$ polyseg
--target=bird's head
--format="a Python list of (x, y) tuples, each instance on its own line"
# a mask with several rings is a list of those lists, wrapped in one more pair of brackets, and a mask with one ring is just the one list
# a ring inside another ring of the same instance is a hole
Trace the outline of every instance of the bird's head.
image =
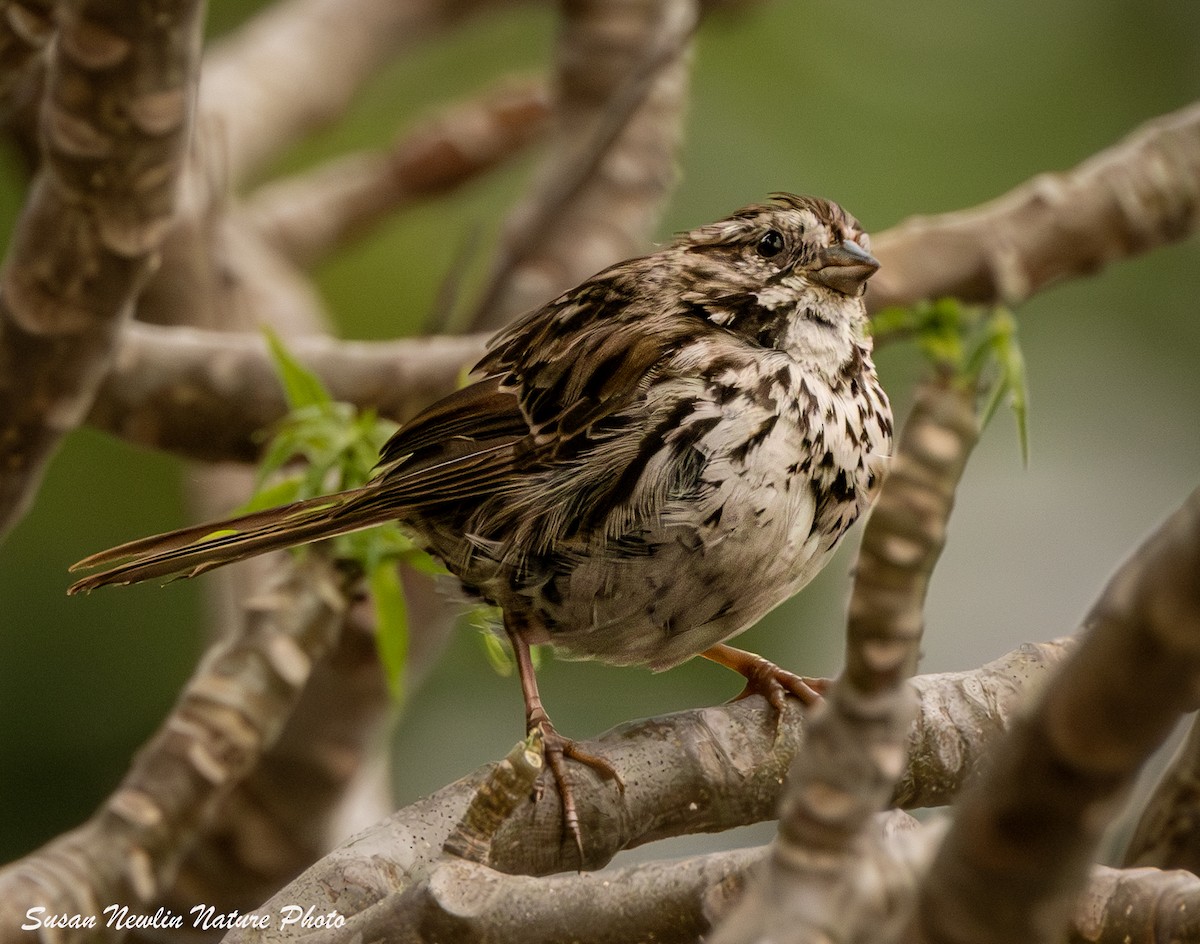
[(681, 235), (669, 250), (687, 272), (688, 289), (681, 300), (709, 320), (765, 346), (800, 352), (822, 347), (836, 338), (843, 342), (859, 336), (865, 323), (865, 308), (861, 296), (880, 263), (870, 254), (868, 237), (855, 219), (836, 204), (820, 198), (777, 193), (772, 203), (751, 205), (722, 220)]

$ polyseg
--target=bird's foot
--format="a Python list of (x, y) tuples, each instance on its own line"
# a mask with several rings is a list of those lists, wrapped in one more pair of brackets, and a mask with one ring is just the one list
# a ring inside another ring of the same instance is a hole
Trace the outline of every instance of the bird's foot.
[(822, 699), (830, 684), (830, 680), (804, 677), (788, 671), (758, 655), (723, 644), (719, 644), (701, 653), (703, 657), (738, 672), (747, 680), (744, 690), (732, 700), (737, 701), (753, 695), (762, 695), (775, 710), (778, 717), (784, 711), (788, 694), (795, 697), (806, 707), (811, 707)]
[[(545, 759), (558, 789), (564, 829), (573, 839), (581, 861), (583, 860), (583, 845), (573, 786), (566, 764), (567, 758), (589, 766), (603, 776), (614, 781), (623, 794), (624, 782), (614, 765), (606, 758), (586, 751), (575, 741), (559, 734), (543, 711), (539, 716), (529, 718), (529, 731), (531, 735), (536, 731), (541, 738)], [(534, 799), (540, 799), (542, 791), (538, 786)]]

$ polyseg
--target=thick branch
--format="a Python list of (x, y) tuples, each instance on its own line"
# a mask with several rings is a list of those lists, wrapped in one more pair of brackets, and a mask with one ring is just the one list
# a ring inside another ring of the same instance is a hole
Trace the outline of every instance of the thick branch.
[(59, 6), (59, 30), (41, 112), (43, 161), (19, 222), (0, 279), (0, 463), (0, 532), (10, 528), (23, 512), (58, 441), (81, 420), (109, 364), (114, 340), (153, 262), (154, 255), (171, 220), (182, 159), (188, 136), (197, 66), (202, 4), (194, 0), (153, 0), (139, 16), (129, 16), (128, 4), (114, 0), (82, 0)]
[(1053, 282), (1089, 274), (1117, 260), (1134, 256), (1190, 235), (1200, 226), (1200, 106), (1200, 102), (1151, 121), (1124, 139), (1065, 173), (1039, 175), (994, 201), (975, 208), (932, 217), (915, 217), (875, 237), (874, 250), (884, 266), (871, 281), (867, 299), (871, 309), (945, 296), (981, 303), (1019, 303)]
[(1200, 940), (1200, 878), (1188, 871), (1161, 871), (1149, 868), (1120, 870), (1097, 866), (1091, 869), (1085, 889), (1074, 902), (1069, 939), (1070, 944), (1129, 944), (1133, 942), (1183, 942)]
[[(260, 435), (288, 411), (262, 335), (158, 327), (134, 323), (123, 334), (114, 367), (98, 394), (88, 423), (139, 444), (165, 449), (199, 460), (255, 460), (262, 445)], [(386, 342), (343, 342), (323, 336), (304, 336), (289, 340), (289, 349), (324, 380), (335, 398), (370, 407), (397, 420), (408, 418), (421, 406), (454, 389), (459, 375), (484, 353), (483, 339), (478, 336), (408, 339)]]
[(942, 549), (955, 491), (978, 435), (973, 388), (942, 374), (921, 383), (863, 537), (849, 610), (846, 668), (814, 718), (790, 775), (780, 807), (780, 830), (767, 863), (712, 940), (719, 943), (804, 941), (886, 939), (884, 928), (899, 928), (908, 916), (912, 896), (891, 895), (891, 853), (867, 839), (871, 817), (885, 807), (904, 769), (906, 740), (916, 700), (905, 684), (917, 664), (928, 582)]
[(1061, 939), (1074, 897), (1084, 882), (1087, 859), (1141, 764), (1161, 742), (1181, 712), (1196, 709), (1200, 691), (1200, 489), (1117, 572), (1088, 618), (1089, 633), (1046, 691), (1032, 714), (1018, 724), (999, 752), (991, 769), (960, 802), (957, 816), (925, 885), (914, 940), (945, 942), (1049, 942)]
[[(690, 944), (707, 935), (767, 859), (769, 848), (731, 850), (683, 860), (662, 861), (606, 872), (602, 877), (583, 872), (538, 879), (502, 873), (451, 857), (434, 864), (423, 882), (387, 895), (368, 907), (357, 907), (342, 898), (345, 924), (332, 932), (317, 931), (305, 939), (310, 944), (328, 944), (349, 939), (411, 941), (485, 940), (493, 942), (556, 942), (568, 940), (584, 944), (653, 940), (662, 944)], [(1069, 938), (1071, 944), (1127, 944), (1131, 941), (1190, 941), (1200, 929), (1200, 880), (1188, 872), (1162, 872), (1153, 869), (1117, 870), (1095, 866), (1074, 908)], [(892, 893), (912, 897), (924, 870), (930, 827), (918, 827), (909, 816), (894, 811), (876, 819), (871, 833), (888, 852), (888, 861), (861, 878), (865, 886), (882, 878)], [(294, 938), (274, 927), (265, 933), (233, 932), (225, 944), (269, 944)], [(255, 910), (255, 914), (278, 914), (276, 901)]]
[[(19, 929), (29, 908), (45, 908), (44, 914), (97, 914), (96, 903), (123, 903), (140, 913), (170, 885), (184, 853), (209, 823), (215, 811), (278, 735), (313, 668), (334, 642), (345, 605), (345, 580), (318, 554), (309, 554), (303, 566), (289, 569), (278, 585), (245, 604), (246, 631), (209, 652), (163, 726), (141, 751), (121, 785), (88, 822), (0, 872), (0, 942), (25, 940)], [(64, 931), (62, 941), (95, 941), (97, 934), (86, 931)], [(107, 927), (98, 938), (115, 941), (124, 935)]]
[(34, 78), (40, 67), (39, 58), (54, 30), (52, 0), (3, 0), (0, 4), (0, 125), (7, 125), (15, 113), (22, 109), (25, 97), (40, 90)]
[(1193, 718), (1187, 738), (1180, 747), (1154, 793), (1146, 804), (1125, 855), (1125, 865), (1150, 866), (1167, 869), (1186, 869), (1200, 874), (1200, 720)]
[[(221, 378), (207, 376), (200, 361), (207, 349), (221, 362), (227, 357), (216, 348), (186, 346), (192, 350), (166, 353), (152, 370), (159, 377), (151, 384), (137, 375), (151, 363), (151, 340), (132, 335), (103, 390), (90, 422), (134, 441), (208, 459), (244, 459), (256, 453), (250, 436), (264, 418), (279, 416), (273, 406), (243, 423), (236, 418), (265, 390), (266, 361), (237, 361), (248, 370), (225, 373)], [(1019, 193), (1034, 194), (1037, 189), (1032, 182), (1000, 201), (956, 214), (907, 223), (878, 235), (875, 243), (888, 265), (871, 281), (886, 287), (869, 298), (875, 306), (962, 291), (960, 258), (978, 255), (971, 247), (988, 238), (994, 221), (1015, 210)], [(462, 366), (483, 351), (483, 338), (445, 342), (465, 345), (462, 359), (443, 346), (411, 376), (412, 363), (396, 350), (401, 378), (394, 387), (383, 362), (392, 354), (386, 346), (376, 348), (362, 343), (330, 341), (329, 365), (337, 364), (335, 375), (314, 364), (327, 382), (336, 387), (339, 376), (347, 379), (338, 396), (363, 406), (377, 406), (389, 416), (408, 416), (428, 397), (452, 390)], [(1101, 206), (1107, 176), (1091, 172), (1078, 178), (1072, 186), (1080, 188), (1072, 201), (1040, 204), (1041, 228), (1011, 230), (1010, 223), (1001, 223), (1022, 256), (1046, 249), (1038, 243), (1046, 234), (1064, 230), (1083, 208)], [(1157, 120), (1123, 144), (1094, 158), (1097, 167), (1111, 168), (1110, 175), (1135, 176), (1134, 169), (1120, 170), (1122, 160), (1136, 163), (1145, 157), (1137, 142), (1148, 148), (1161, 137), (1177, 150), (1187, 151), (1179, 139), (1185, 130), (1200, 127), (1200, 106)], [(1090, 240), (1056, 241), (1051, 254), (1067, 274), (1079, 275), (1089, 271)], [(195, 385), (205, 408), (196, 410), (175, 400), (175, 395)], [(1179, 184), (1174, 216), (1163, 211), (1163, 219), (1182, 214), (1186, 186)], [(1159, 243), (1150, 240), (1128, 245), (1128, 254), (1144, 251)], [(947, 239), (956, 243), (954, 252), (935, 251)], [(1045, 286), (1041, 282), (1029, 285), (1032, 292)], [(414, 390), (402, 377), (414, 376)], [(180, 435), (168, 432), (180, 422)], [(255, 304), (253, 298), (241, 300), (243, 306)], [(880, 336), (879, 345), (894, 339)], [(909, 259), (922, 260), (918, 268)], [(995, 300), (998, 294), (980, 296)]]
[(949, 805), (964, 784), (987, 766), (1001, 737), (1014, 724), (1014, 714), (1030, 691), (1034, 691), (1077, 644), (1077, 635), (1041, 644), (1026, 644), (974, 671), (918, 676), (911, 683), (918, 695), (918, 714), (907, 748), (908, 768), (896, 787), (893, 803), (903, 809), (929, 808)]
[[(625, 796), (585, 768), (579, 766), (575, 785), (592, 868), (601, 866), (620, 850), (669, 836), (721, 831), (774, 816), (782, 781), (800, 740), (803, 721), (799, 711), (785, 712), (776, 734), (772, 713), (757, 697), (719, 707), (676, 714), (623, 726), (584, 747), (612, 759), (626, 778)], [(447, 839), (491, 769), (486, 767), (401, 810), (322, 859), (262, 907), (303, 900), (324, 911), (334, 907), (344, 914), (355, 914), (427, 877)], [(1066, 650), (1061, 644), (1023, 647), (977, 671), (926, 676), (916, 680), (921, 700), (920, 718), (935, 731), (914, 730), (909, 737), (913, 745), (957, 743), (961, 751), (940, 750), (919, 763), (935, 772), (939, 803), (970, 774), (996, 734), (1008, 726), (1026, 680), (1037, 680)], [(550, 786), (540, 802), (523, 801), (491, 840), (490, 859), (492, 866), (509, 873), (549, 873), (579, 866), (573, 844), (559, 848), (562, 831), (556, 798)], [(905, 795), (917, 804), (925, 797), (911, 788)], [(909, 779), (920, 782), (924, 775), (915, 773)], [(914, 749), (918, 757), (932, 752)]]

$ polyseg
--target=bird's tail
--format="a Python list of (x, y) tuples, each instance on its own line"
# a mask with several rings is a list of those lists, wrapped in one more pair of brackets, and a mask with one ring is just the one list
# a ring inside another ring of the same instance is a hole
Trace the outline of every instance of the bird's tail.
[(108, 569), (79, 580), (68, 589), (68, 595), (89, 591), (104, 585), (123, 585), (160, 577), (188, 577), (256, 555), (362, 529), (397, 518), (397, 507), (377, 500), (376, 489), (370, 485), (329, 496), (324, 496), (136, 540), (87, 557), (69, 568), (74, 571), (110, 565)]

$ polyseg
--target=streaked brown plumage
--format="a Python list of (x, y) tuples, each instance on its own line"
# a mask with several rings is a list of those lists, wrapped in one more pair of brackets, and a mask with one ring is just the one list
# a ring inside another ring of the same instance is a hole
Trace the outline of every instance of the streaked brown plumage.
[[(613, 266), (501, 332), (477, 367), (481, 379), (434, 404), (398, 431), (384, 448), (376, 477), (358, 490), (129, 543), (81, 561), (76, 567), (112, 566), (73, 585), (71, 592), (171, 575), (190, 575), (250, 556), (397, 519), (439, 557), (470, 591), (499, 606), (521, 668), (529, 728), (542, 728), (569, 826), (579, 836), (561, 757), (582, 755), (554, 731), (540, 704), (527, 656), (529, 644), (548, 642), (570, 655), (663, 669), (700, 654), (805, 696), (803, 681), (721, 644), (808, 583), (871, 498), (891, 442), (891, 411), (872, 367), (861, 293), (877, 265), (855, 220), (827, 200), (781, 194), (686, 234), (658, 252)], [(581, 757), (606, 770), (602, 759)]]

